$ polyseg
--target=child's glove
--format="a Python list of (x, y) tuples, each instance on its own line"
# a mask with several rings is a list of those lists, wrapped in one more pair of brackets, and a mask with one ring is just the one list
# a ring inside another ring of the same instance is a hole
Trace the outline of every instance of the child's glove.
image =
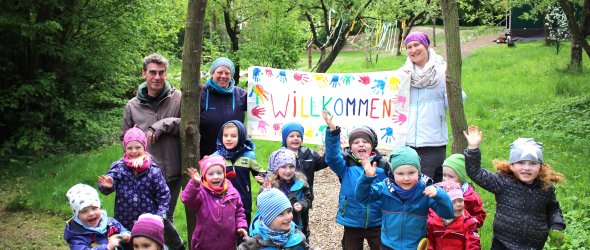
[(556, 246), (560, 246), (563, 244), (564, 236), (564, 232), (561, 230), (551, 229), (549, 232), (549, 236), (551, 239), (551, 244)]

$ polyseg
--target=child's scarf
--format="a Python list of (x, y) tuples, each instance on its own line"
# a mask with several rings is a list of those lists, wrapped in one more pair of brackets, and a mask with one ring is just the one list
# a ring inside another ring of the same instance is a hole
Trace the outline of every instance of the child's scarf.
[(387, 187), (388, 187), (389, 191), (393, 194), (397, 193), (402, 200), (404, 202), (412, 197), (419, 189), (419, 185), (418, 181), (411, 189), (405, 190), (397, 185), (394, 180), (393, 181), (391, 177), (385, 179)]
[(142, 172), (149, 168), (150, 167), (152, 163), (152, 159), (150, 154), (146, 152), (144, 155), (133, 159), (130, 158), (126, 155), (124, 155), (123, 160), (126, 165), (131, 169), (134, 171), (138, 172)]
[[(290, 246), (285, 246), (289, 240), (290, 236), (297, 236), (301, 237), (299, 235), (295, 233), (295, 225), (292, 221), (290, 224), (290, 230), (287, 232), (275, 231), (270, 228), (261, 221), (263, 220), (258, 220), (259, 226), (260, 224), (259, 230), (261, 235), (265, 235), (275, 244), (279, 246), (288, 247)], [(296, 242), (302, 242), (302, 239), (300, 239), (300, 240)]]
[[(244, 125), (240, 121), (232, 120), (225, 123), (220, 130), (217, 138), (216, 145), (216, 149), (219, 155), (223, 156), (224, 158), (229, 160), (233, 162), (238, 158), (242, 156), (246, 151), (253, 151), (255, 145), (251, 141), (246, 139), (246, 129)], [(237, 146), (232, 149), (227, 150), (223, 144), (223, 131), (228, 123), (232, 123), (236, 125), (238, 132), (238, 139)]]
[(89, 226), (83, 223), (79, 220), (78, 216), (75, 216), (73, 217), (74, 221), (86, 229), (90, 231), (96, 232), (101, 234), (105, 234), (107, 229), (108, 223), (107, 213), (105, 210), (101, 210), (101, 216), (102, 214), (101, 220), (98, 225), (98, 226), (95, 227)]
[(224, 197), (229, 186), (227, 179), (224, 178), (224, 180), (221, 186), (217, 188), (213, 187), (205, 178), (205, 175), (203, 175), (201, 179), (202, 184), (204, 187), (212, 192), (217, 195)]

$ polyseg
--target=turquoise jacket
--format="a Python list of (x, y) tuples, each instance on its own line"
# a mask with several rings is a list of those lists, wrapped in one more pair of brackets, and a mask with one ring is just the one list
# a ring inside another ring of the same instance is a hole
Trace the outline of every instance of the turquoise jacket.
[(452, 202), (446, 192), (437, 186), (437, 195), (433, 198), (428, 197), (423, 194), (426, 185), (419, 180), (416, 185), (420, 185), (412, 197), (404, 202), (399, 196), (389, 191), (385, 181), (373, 184), (376, 177), (369, 177), (364, 174), (359, 178), (356, 188), (356, 198), (363, 203), (370, 203), (376, 201), (381, 201), (380, 206), (383, 217), (381, 231), (381, 241), (383, 245), (396, 250), (411, 249), (415, 250), (417, 248), (419, 241), (427, 235), (427, 217), (430, 207), (442, 218), (449, 219), (454, 218), (454, 210)]

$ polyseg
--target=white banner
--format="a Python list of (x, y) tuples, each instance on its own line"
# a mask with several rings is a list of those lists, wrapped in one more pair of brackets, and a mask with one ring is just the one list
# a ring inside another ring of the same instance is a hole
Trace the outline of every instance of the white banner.
[(401, 70), (393, 71), (362, 73), (312, 73), (254, 66), (248, 69), (248, 133), (252, 138), (259, 139), (281, 141), (281, 126), (289, 122), (299, 122), (304, 128), (304, 143), (323, 144), (326, 126), (321, 114), (324, 109), (334, 116), (333, 120), (334, 124), (341, 127), (343, 136), (347, 136), (349, 131), (360, 125), (364, 125), (372, 127), (378, 135), (379, 143), (378, 148), (391, 149), (405, 144), (407, 131), (407, 120), (409, 109), (410, 79), (409, 75)]

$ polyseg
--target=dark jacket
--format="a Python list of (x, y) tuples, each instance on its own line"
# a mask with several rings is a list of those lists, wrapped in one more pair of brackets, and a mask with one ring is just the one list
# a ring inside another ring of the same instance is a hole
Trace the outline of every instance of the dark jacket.
[(328, 167), (327, 163), (325, 161), (325, 156), (321, 156), (315, 151), (305, 146), (301, 146), (298, 151), (297, 156), (297, 161), (296, 170), (302, 173), (306, 176), (310, 189), (311, 194), (311, 198), (310, 207), (312, 206), (313, 198), (314, 198), (313, 194), (314, 178), (315, 172), (324, 169)]
[(528, 185), (507, 175), (493, 173), (481, 167), (481, 153), (479, 149), (466, 149), (464, 153), (466, 160), (466, 171), (471, 180), (495, 195), (496, 205), (496, 211), (493, 228), (493, 236), (494, 246), (503, 246), (507, 249), (542, 249), (547, 239), (550, 228), (555, 227), (559, 229), (566, 229), (559, 203), (556, 199), (554, 186), (547, 190), (541, 189), (540, 181), (536, 180), (533, 184)]
[(245, 113), (247, 106), (246, 90), (239, 87), (234, 87), (233, 95), (221, 95), (211, 88), (205, 85), (200, 97), (201, 107), (199, 131), (201, 136), (200, 143), (200, 156), (211, 155), (216, 151), (216, 144), (217, 136), (222, 125), (231, 120), (237, 120), (244, 123)]
[[(108, 219), (107, 229), (105, 234), (101, 234), (97, 232), (91, 231), (83, 227), (76, 222), (72, 219), (68, 220), (66, 223), (64, 231), (64, 238), (68, 243), (71, 250), (107, 250), (108, 239), (111, 235), (118, 234), (125, 232), (131, 233), (117, 221), (112, 218), (102, 218), (104, 219)], [(127, 249), (133, 249), (129, 246), (123, 246)]]
[(147, 96), (147, 86), (144, 81), (139, 87), (136, 97), (129, 100), (125, 108), (120, 137), (121, 142), (126, 131), (136, 125), (147, 134), (148, 129), (154, 131), (157, 141), (153, 144), (149, 143), (146, 150), (151, 154), (155, 162), (162, 170), (165, 178), (167, 182), (179, 180), (181, 175), (180, 160), (180, 140), (179, 133), (181, 92), (173, 88), (167, 83), (165, 88), (160, 96), (154, 99)]

